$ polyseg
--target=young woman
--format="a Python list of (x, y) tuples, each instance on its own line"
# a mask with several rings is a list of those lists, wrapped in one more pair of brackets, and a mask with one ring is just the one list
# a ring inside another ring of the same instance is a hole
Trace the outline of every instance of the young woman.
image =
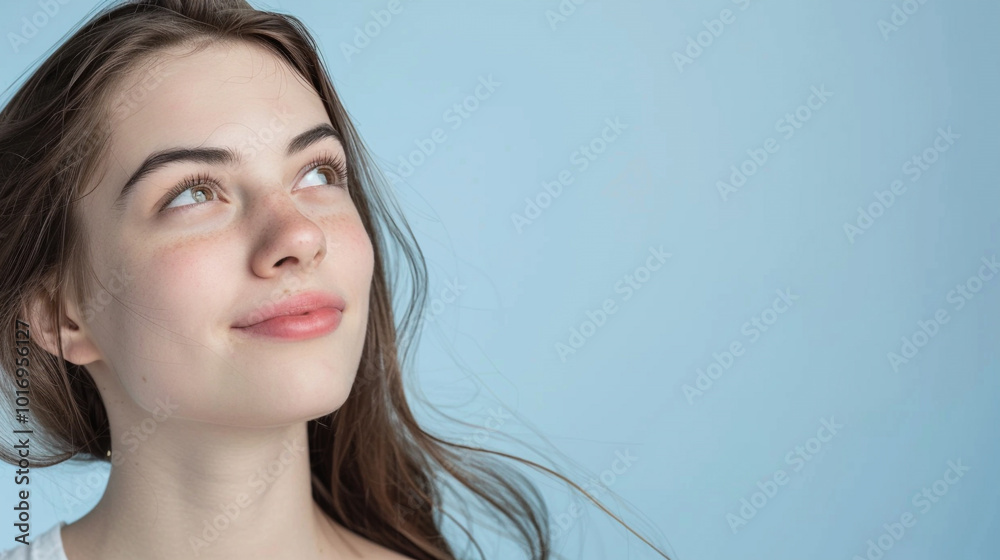
[[(497, 516), (534, 560), (553, 557), (545, 507), (537, 490), (520, 474), (483, 460), (486, 453), (508, 456), (571, 482), (561, 475), (527, 460), (444, 441), (422, 430), (407, 407), (401, 372), (423, 306), (426, 270), (418, 249), (392, 215), (396, 211), (317, 54), (315, 42), (298, 19), (254, 10), (243, 0), (147, 0), (114, 6), (97, 15), (44, 62), (0, 112), (0, 238), (0, 321), (12, 336), (0, 355), (13, 416), (15, 394), (27, 394), (31, 466), (51, 465), (74, 457), (112, 462), (107, 489), (95, 508), (73, 524), (61, 524), (11, 553), (13, 558), (108, 560), (145, 558), (448, 559), (457, 557), (442, 532), (442, 500), (453, 479)], [(389, 273), (389, 242), (398, 243), (416, 288), (397, 329)], [(7, 444), (3, 459), (17, 465), (18, 454)]]

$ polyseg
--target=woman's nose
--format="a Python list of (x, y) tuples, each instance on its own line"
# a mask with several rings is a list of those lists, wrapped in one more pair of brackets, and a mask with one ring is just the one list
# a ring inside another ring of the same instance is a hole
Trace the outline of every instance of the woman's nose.
[(258, 276), (266, 278), (277, 274), (285, 268), (292, 267), (310, 270), (316, 267), (326, 255), (326, 242), (324, 230), (301, 210), (287, 191), (279, 190), (262, 197), (254, 203), (257, 207), (252, 213), (252, 232), (254, 243), (251, 267)]

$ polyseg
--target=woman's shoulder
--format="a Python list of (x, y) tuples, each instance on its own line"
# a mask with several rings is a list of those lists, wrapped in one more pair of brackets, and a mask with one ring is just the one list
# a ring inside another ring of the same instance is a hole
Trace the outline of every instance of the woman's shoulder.
[(29, 545), (17, 545), (13, 548), (0, 552), (0, 560), (67, 560), (62, 543), (61, 532), (64, 522), (60, 523), (36, 537)]

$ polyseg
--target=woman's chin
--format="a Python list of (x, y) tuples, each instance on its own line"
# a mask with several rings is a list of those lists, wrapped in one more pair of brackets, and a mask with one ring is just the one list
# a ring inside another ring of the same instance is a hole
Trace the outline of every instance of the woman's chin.
[(272, 427), (296, 424), (327, 415), (339, 409), (351, 393), (353, 377), (334, 376), (328, 375), (321, 379), (288, 379), (279, 384), (267, 383), (241, 387), (242, 391), (229, 391), (214, 398), (200, 399), (197, 405), (186, 409), (200, 412), (184, 416), (212, 424), (247, 427)]

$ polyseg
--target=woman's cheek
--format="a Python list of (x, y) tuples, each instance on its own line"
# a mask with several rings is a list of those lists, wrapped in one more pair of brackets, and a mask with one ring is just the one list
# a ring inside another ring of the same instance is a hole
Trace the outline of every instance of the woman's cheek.
[(352, 254), (362, 265), (361, 272), (366, 272), (370, 280), (370, 278), (374, 263), (374, 252), (371, 240), (359, 216), (355, 211), (352, 216), (341, 224), (341, 235), (343, 239), (347, 240)]
[(142, 263), (128, 285), (104, 314), (103, 337), (110, 348), (105, 352), (125, 389), (140, 407), (151, 411), (164, 397), (186, 402), (195, 396), (186, 394), (199, 386), (199, 366), (218, 358), (211, 346), (214, 340), (212, 327), (226, 320), (214, 310), (213, 305), (221, 305), (232, 292), (220, 297), (220, 263), (213, 263), (210, 259), (183, 254), (178, 249), (160, 253)]

